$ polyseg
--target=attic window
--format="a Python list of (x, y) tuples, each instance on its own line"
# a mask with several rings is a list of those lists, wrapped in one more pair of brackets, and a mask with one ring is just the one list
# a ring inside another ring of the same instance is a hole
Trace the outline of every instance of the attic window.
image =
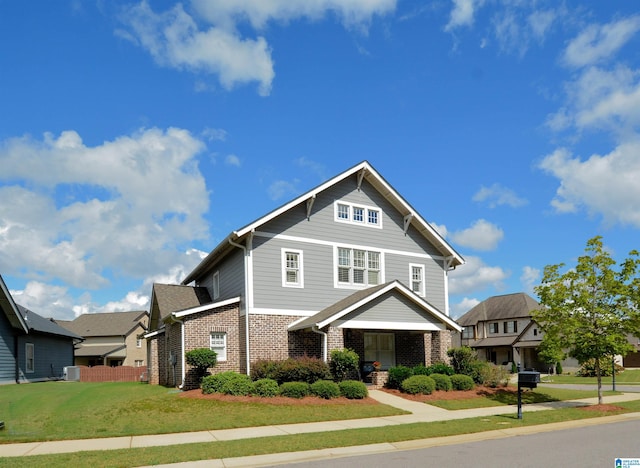
[(348, 223), (372, 227), (382, 228), (382, 222), (381, 211), (377, 208), (359, 204), (354, 204), (342, 201), (335, 202), (335, 220), (338, 222)]

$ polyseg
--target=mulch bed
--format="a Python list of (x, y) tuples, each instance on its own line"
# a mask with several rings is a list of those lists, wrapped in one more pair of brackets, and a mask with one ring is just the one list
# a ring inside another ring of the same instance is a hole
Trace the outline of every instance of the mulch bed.
[(376, 405), (380, 403), (369, 397), (362, 399), (349, 399), (341, 397), (328, 400), (317, 397), (308, 396), (301, 399), (277, 396), (273, 397), (239, 396), (227, 395), (215, 393), (211, 394), (203, 394), (200, 389), (181, 392), (179, 396), (183, 398), (200, 399), (205, 400), (227, 402), (254, 403), (258, 403), (274, 405), (313, 405), (320, 406), (333, 405), (335, 406), (348, 404), (352, 405), (356, 404), (361, 405)]

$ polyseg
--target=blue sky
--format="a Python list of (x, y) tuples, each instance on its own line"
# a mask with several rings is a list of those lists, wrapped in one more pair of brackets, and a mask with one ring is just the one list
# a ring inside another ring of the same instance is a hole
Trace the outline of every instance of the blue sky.
[(45, 316), (70, 319), (79, 313), (147, 309), (152, 282), (178, 282), (227, 234), (359, 162), (367, 159), (468, 261), (450, 276), (451, 315), (457, 317), (488, 296), (523, 291), (531, 293), (545, 265), (563, 262), (573, 265), (591, 236), (600, 235), (616, 260), (622, 261), (637, 244), (640, 217), (640, 12), (631, 1), (590, 1), (445, 0), (431, 2), (383, 0), (196, 0), (184, 3), (107, 1), (13, 2), (0, 0), (0, 271), (17, 302)]

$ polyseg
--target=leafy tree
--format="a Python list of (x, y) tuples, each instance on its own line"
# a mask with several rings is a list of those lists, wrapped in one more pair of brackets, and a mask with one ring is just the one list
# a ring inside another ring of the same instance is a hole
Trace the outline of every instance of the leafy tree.
[(579, 257), (576, 266), (563, 272), (564, 264), (545, 266), (542, 282), (535, 290), (543, 308), (533, 313), (533, 317), (544, 333), (543, 344), (554, 352), (564, 348), (582, 364), (590, 359), (594, 359), (598, 384), (598, 402), (602, 404), (601, 368), (610, 362), (611, 356), (619, 354), (626, 355), (632, 348), (627, 339), (628, 334), (640, 336), (640, 279), (637, 274), (640, 263), (637, 250), (630, 251), (628, 258), (614, 270), (615, 262), (604, 248), (600, 235), (588, 240), (584, 255)]

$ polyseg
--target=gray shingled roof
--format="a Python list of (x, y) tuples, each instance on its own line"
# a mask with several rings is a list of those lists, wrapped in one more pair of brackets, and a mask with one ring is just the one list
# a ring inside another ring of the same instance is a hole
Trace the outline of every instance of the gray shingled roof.
[(531, 312), (540, 308), (540, 304), (524, 292), (490, 297), (474, 307), (456, 321), (462, 326), (471, 326), (483, 321), (504, 320), (522, 317), (531, 317)]
[(60, 336), (64, 336), (76, 339), (81, 339), (83, 337), (59, 325), (52, 319), (47, 319), (22, 306), (17, 305), (19, 311), (28, 327), (30, 332), (35, 331), (41, 333)]
[(211, 303), (212, 300), (206, 288), (180, 285), (159, 284), (157, 283), (153, 285), (153, 295), (160, 312), (160, 319), (162, 320), (174, 312), (185, 310)]
[(131, 311), (129, 312), (92, 313), (81, 315), (74, 320), (69, 322), (61, 322), (62, 326), (83, 337), (114, 336), (125, 336), (131, 333), (139, 324), (142, 318), (147, 314), (146, 311)]

